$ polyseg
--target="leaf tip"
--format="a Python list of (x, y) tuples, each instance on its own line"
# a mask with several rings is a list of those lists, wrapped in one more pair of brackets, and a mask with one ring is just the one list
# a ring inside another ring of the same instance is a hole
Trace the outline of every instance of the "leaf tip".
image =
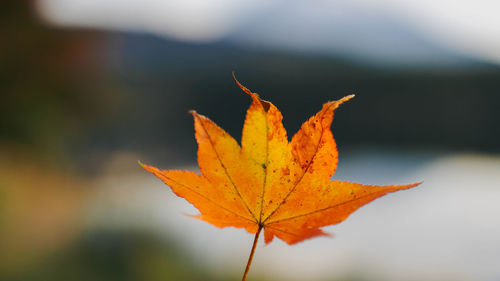
[(149, 172), (154, 173), (153, 171), (155, 168), (146, 164), (142, 163), (139, 159), (138, 161), (138, 164), (144, 169)]
[(195, 121), (195, 122), (201, 118), (202, 120), (204, 116), (199, 114), (198, 113), (197, 111), (193, 110), (189, 110), (188, 113), (192, 115), (192, 116)]
[(236, 83), (240, 88), (242, 90), (246, 93), (252, 96), (255, 93), (253, 93), (247, 88), (240, 83), (237, 79), (233, 70), (232, 74), (233, 78)]
[(355, 97), (355, 94), (351, 94), (349, 95), (348, 95), (344, 97), (339, 100), (335, 101), (336, 104), (339, 105), (350, 100), (351, 99)]
[(408, 185), (408, 188), (410, 188), (418, 186), (424, 182), (423, 179), (422, 181), (416, 182)]
[(346, 96), (338, 100), (334, 101), (330, 101), (324, 104), (324, 106), (325, 106), (331, 110), (335, 110), (342, 104), (346, 102), (355, 97), (355, 95), (353, 94)]
[(196, 219), (203, 220), (202, 217), (202, 215), (200, 214), (196, 215), (184, 213), (182, 214), (187, 217)]

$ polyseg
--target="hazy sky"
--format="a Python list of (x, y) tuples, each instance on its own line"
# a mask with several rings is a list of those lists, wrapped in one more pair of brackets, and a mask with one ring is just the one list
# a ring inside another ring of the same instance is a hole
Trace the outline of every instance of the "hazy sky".
[[(490, 0), (463, 1), (453, 0), (361, 0), (339, 1), (274, 1), (194, 0), (190, 1), (170, 0), (39, 0), (39, 10), (44, 17), (55, 24), (70, 26), (92, 27), (113, 30), (130, 30), (151, 32), (180, 40), (204, 42), (217, 40), (259, 22), (262, 18), (275, 19), (269, 22), (271, 32), (280, 26), (297, 25), (297, 20), (312, 18), (323, 20), (322, 24), (323, 32), (328, 32), (329, 27), (333, 30), (347, 26), (360, 29), (377, 25), (373, 20), (364, 25), (366, 18), (374, 17), (379, 19), (390, 18), (397, 25), (406, 26), (434, 44), (452, 50), (500, 63), (500, 18), (497, 13), (500, 9), (500, 1)], [(311, 25), (308, 20), (299, 22), (304, 28), (296, 29), (299, 37), (301, 31), (306, 35), (312, 32), (317, 32), (317, 25)], [(342, 25), (324, 26), (324, 22), (334, 21), (343, 14)], [(268, 30), (261, 28), (260, 32), (265, 35)], [(283, 44), (290, 44), (286, 39)]]

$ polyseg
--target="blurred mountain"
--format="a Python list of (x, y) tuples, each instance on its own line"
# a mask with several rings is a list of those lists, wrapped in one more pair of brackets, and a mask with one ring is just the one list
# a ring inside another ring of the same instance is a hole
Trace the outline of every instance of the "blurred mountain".
[[(365, 62), (397, 66), (452, 66), (466, 62), (475, 56), (498, 62), (498, 54), (495, 49), (498, 32), (495, 16), (490, 10), (495, 10), (495, 3), (437, 3), (414, 1), (397, 3), (385, 0), (369, 1), (256, 1), (246, 2), (213, 0), (194, 4), (186, 1), (141, 1), (133, 0), (119, 4), (114, 1), (102, 1), (97, 5), (84, 0), (56, 2), (40, 0), (40, 14), (52, 23), (68, 27), (82, 27), (113, 31), (130, 31), (149, 32), (179, 41), (200, 42), (212, 42), (223, 41), (241, 46), (270, 47), (279, 50), (291, 50), (314, 54), (339, 55)], [(475, 13), (466, 12), (473, 9)]]
[(319, 3), (312, 5), (307, 2), (294, 1), (292, 5), (280, 5), (272, 6), (256, 16), (250, 21), (244, 22), (224, 39), (228, 42), (244, 46), (263, 47), (314, 54), (321, 54), (346, 57), (356, 61), (381, 65), (388, 67), (432, 67), (436, 66), (445, 67), (453, 67), (469, 64), (473, 64), (477, 61), (472, 57), (439, 45), (436, 40), (432, 40), (419, 31), (400, 15), (389, 13), (385, 10), (361, 5), (356, 3), (337, 1), (333, 3)]
[[(333, 124), (333, 131), (340, 146), (374, 145), (379, 146), (495, 151), (500, 151), (497, 125), (500, 121), (500, 67), (451, 52), (427, 42), (409, 27), (388, 16), (363, 14), (358, 10), (341, 9), (333, 15), (317, 10), (299, 9), (294, 5), (280, 13), (273, 14), (273, 10), (259, 14), (259, 20), (241, 23), (232, 34), (219, 41), (211, 43), (186, 43), (144, 33), (107, 32), (85, 29), (66, 29), (42, 24), (28, 4), (9, 0), (8, 12), (2, 18), (4, 33), (11, 43), (1, 47), (0, 88), (0, 142), (23, 144), (47, 155), (57, 163), (62, 158), (91, 167), (103, 161), (103, 155), (116, 150), (126, 150), (147, 154), (154, 160), (174, 163), (195, 161), (196, 155), (192, 121), (187, 111), (192, 109), (209, 116), (238, 140), (249, 99), (233, 82), (230, 72), (234, 71), (242, 83), (276, 105), (284, 114), (284, 124), (291, 136), (307, 118), (316, 112), (324, 102), (355, 93), (357, 98), (340, 108)], [(295, 24), (278, 17), (295, 17)], [(355, 16), (361, 19), (356, 24), (348, 19)]]
[(375, 145), (403, 147), (499, 151), (496, 140), (500, 135), (497, 125), (500, 120), (498, 112), (500, 83), (500, 67), (480, 62), (470, 62), (454, 67), (385, 67), (332, 55), (316, 55), (230, 45), (225, 42), (206, 44), (183, 43), (145, 34), (122, 33), (111, 35), (107, 51), (109, 70), (127, 91), (123, 92), (119, 109), (89, 132), (84, 143), (79, 143), (80, 147), (102, 146), (109, 149), (119, 147), (149, 153), (152, 158), (170, 163), (195, 160), (195, 154), (192, 121), (186, 111), (193, 109), (210, 117), (239, 140), (245, 111), (250, 101), (236, 86), (230, 75), (233, 70), (244, 85), (274, 103), (283, 113), (285, 126), (291, 136), (308, 117), (316, 112), (324, 102), (355, 93), (357, 98), (340, 108), (332, 127), (339, 145)]

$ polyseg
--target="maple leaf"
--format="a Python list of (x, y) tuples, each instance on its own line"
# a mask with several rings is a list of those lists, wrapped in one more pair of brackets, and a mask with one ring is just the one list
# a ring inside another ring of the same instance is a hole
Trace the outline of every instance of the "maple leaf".
[(265, 243), (270, 243), (276, 236), (290, 245), (316, 236), (329, 235), (320, 229), (325, 226), (336, 224), (344, 220), (355, 210), (371, 201), (388, 193), (413, 187), (419, 184), (376, 186), (334, 180), (330, 180), (336, 169), (338, 156), (336, 145), (330, 129), (334, 114), (334, 110), (355, 96), (351, 94), (339, 100), (325, 103), (320, 111), (304, 123), (290, 141), (283, 126), (281, 113), (272, 103), (265, 101), (242, 85), (234, 78), (239, 87), (252, 98), (252, 103), (246, 114), (240, 146), (237, 141), (208, 118), (194, 111), (190, 111), (194, 119), (195, 135), (199, 147), (197, 154), (201, 175), (191, 171), (165, 170), (142, 164), (145, 169), (155, 175), (171, 188), (175, 194), (186, 199), (200, 211), (198, 218), (219, 227), (231, 226), (245, 229), (255, 235), (254, 243), (244, 276), (245, 280), (260, 232), (264, 230)]

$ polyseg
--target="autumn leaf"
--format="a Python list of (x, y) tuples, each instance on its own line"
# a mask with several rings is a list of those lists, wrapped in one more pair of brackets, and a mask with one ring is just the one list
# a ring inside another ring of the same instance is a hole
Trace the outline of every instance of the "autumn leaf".
[(360, 207), (388, 193), (413, 187), (419, 184), (375, 186), (335, 180), (331, 180), (337, 166), (338, 155), (335, 142), (330, 128), (336, 108), (355, 96), (351, 94), (339, 100), (325, 103), (320, 111), (304, 123), (296, 134), (289, 141), (282, 123), (282, 114), (272, 103), (263, 100), (239, 83), (235, 78), (236, 84), (251, 97), (252, 102), (246, 114), (241, 141), (241, 145), (232, 137), (208, 118), (194, 111), (190, 111), (194, 119), (195, 134), (198, 145), (198, 162), (201, 174), (188, 171), (172, 170), (163, 170), (150, 166), (141, 164), (143, 168), (155, 175), (171, 188), (175, 194), (186, 199), (200, 211), (198, 218), (219, 227), (233, 227), (242, 228), (251, 233), (256, 234), (252, 251), (243, 280), (245, 280), (260, 232), (264, 230), (265, 243), (269, 243), (276, 237), (291, 245), (309, 238), (328, 234), (323, 231), (322, 227), (339, 223)]

